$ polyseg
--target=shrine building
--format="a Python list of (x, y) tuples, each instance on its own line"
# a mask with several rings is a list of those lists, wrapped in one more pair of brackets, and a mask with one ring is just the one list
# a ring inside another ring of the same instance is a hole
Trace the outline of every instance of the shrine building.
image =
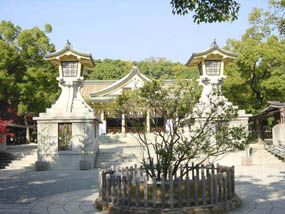
[[(139, 109), (135, 112), (129, 113), (134, 117), (126, 119), (124, 115), (120, 115), (114, 116), (109, 107), (111, 102), (119, 95), (128, 90), (133, 90), (142, 87), (145, 81), (146, 82), (151, 80), (144, 75), (143, 75), (136, 66), (133, 66), (132, 70), (125, 76), (119, 80), (86, 80), (81, 90), (83, 97), (88, 100), (94, 108), (94, 110), (102, 122), (99, 126), (99, 134), (116, 133), (127, 133), (134, 132), (135, 128), (132, 124), (132, 120), (140, 121), (147, 132), (152, 132), (155, 127), (165, 130), (169, 129), (167, 125), (169, 121), (165, 121), (164, 118), (156, 118), (157, 124), (151, 124), (149, 114), (150, 113), (143, 109)], [(220, 90), (224, 80), (226, 77), (224, 74), (224, 65), (237, 57), (237, 54), (225, 50), (218, 47), (215, 41), (210, 47), (200, 52), (191, 54), (192, 55), (186, 64), (188, 66), (197, 66), (199, 71), (200, 76), (198, 80), (203, 89), (201, 96), (200, 101), (207, 102), (209, 95), (214, 88)], [(248, 122), (248, 117), (252, 115), (246, 114), (244, 110), (239, 110), (237, 119), (238, 123), (247, 126)], [(164, 86), (166, 87), (175, 83), (175, 80), (163, 80)], [(224, 96), (220, 97), (229, 105), (233, 105)]]

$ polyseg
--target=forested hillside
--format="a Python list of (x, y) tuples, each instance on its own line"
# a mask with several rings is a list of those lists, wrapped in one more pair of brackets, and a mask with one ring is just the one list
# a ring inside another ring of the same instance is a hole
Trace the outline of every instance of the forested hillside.
[(155, 58), (153, 57), (148, 59), (138, 62), (125, 61), (117, 59), (118, 60), (109, 59), (99, 60), (95, 60), (96, 67), (89, 69), (85, 69), (84, 75), (85, 79), (94, 80), (106, 80), (119, 79), (121, 78), (131, 71), (133, 65), (136, 64), (139, 68), (141, 73), (152, 79), (152, 78), (157, 79), (195, 79), (199, 76), (196, 68), (190, 68), (178, 62), (174, 63), (169, 61), (164, 58)]

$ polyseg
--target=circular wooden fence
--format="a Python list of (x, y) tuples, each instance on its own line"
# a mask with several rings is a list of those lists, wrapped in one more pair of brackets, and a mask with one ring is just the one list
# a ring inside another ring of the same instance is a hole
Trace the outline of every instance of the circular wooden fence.
[(173, 209), (187, 207), (191, 207), (213, 205), (231, 201), (235, 195), (234, 170), (234, 166), (230, 167), (209, 165), (206, 166), (202, 165), (197, 166), (193, 165), (188, 167), (188, 173), (182, 174), (178, 173), (173, 175), (171, 172), (166, 178), (161, 178), (161, 180), (157, 180), (148, 176), (147, 175), (143, 167), (133, 167), (102, 169), (99, 170), (99, 196), (96, 201), (96, 206), (104, 210), (112, 210), (112, 207), (120, 208), (133, 207), (141, 209), (145, 208), (166, 209)]

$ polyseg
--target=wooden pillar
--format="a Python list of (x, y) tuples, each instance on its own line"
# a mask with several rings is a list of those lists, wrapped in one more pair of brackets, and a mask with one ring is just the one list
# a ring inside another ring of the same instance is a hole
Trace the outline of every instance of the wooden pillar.
[(150, 133), (150, 113), (148, 109), (146, 117), (146, 129), (147, 133)]
[(122, 134), (125, 134), (126, 132), (126, 127), (125, 118), (125, 114), (122, 114)]

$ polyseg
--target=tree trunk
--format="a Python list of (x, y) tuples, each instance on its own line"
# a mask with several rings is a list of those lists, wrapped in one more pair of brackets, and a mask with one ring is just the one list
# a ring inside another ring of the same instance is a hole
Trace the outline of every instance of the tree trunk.
[(24, 121), (26, 129), (26, 143), (30, 143), (30, 133), (28, 121), (27, 115), (24, 116)]
[(257, 134), (258, 138), (258, 142), (259, 144), (263, 144), (263, 129), (262, 125), (263, 117), (257, 117), (256, 120)]

